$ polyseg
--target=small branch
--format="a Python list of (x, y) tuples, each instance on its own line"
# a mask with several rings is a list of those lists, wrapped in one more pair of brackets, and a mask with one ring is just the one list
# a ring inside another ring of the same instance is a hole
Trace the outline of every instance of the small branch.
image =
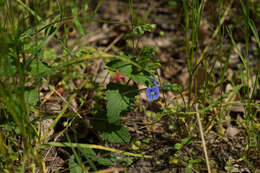
[(202, 144), (203, 148), (206, 161), (208, 172), (208, 173), (212, 173), (211, 172), (209, 161), (207, 152), (206, 143), (204, 137), (202, 125), (200, 120), (200, 116), (198, 112), (198, 104), (196, 104), (196, 113), (197, 111), (196, 115), (199, 127), (201, 137), (202, 141)]

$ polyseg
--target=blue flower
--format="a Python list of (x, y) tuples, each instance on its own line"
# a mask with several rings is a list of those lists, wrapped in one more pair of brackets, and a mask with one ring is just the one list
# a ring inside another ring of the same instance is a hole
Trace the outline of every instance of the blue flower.
[(154, 85), (158, 87), (160, 85), (158, 84), (157, 84), (156, 80), (153, 79), (153, 83), (156, 84)]
[(155, 100), (159, 98), (159, 84), (157, 84), (157, 83), (154, 79), (153, 82), (155, 85), (156, 86), (147, 88), (146, 93), (147, 97), (149, 102)]

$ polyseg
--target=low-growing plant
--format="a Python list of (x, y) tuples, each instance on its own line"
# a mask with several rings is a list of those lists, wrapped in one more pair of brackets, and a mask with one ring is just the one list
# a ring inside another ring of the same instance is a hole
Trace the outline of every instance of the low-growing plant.
[[(235, 102), (241, 104), (244, 110), (243, 119), (238, 123), (243, 131), (243, 136), (247, 140), (242, 146), (243, 151), (238, 154), (239, 160), (248, 165), (255, 172), (257, 166), (248, 158), (259, 153), (259, 117), (258, 104), (255, 100), (258, 96), (259, 69), (260, 61), (258, 60), (257, 69), (253, 69), (249, 57), (250, 38), (260, 48), (260, 42), (257, 27), (251, 17), (250, 9), (255, 16), (259, 16), (257, 6), (252, 6), (256, 1), (250, 4), (249, 0), (237, 2), (241, 7), (244, 30), (244, 48), (240, 48), (233, 33), (235, 26), (226, 26), (225, 21), (230, 12), (234, 1), (226, 2), (218, 0), (217, 7), (216, 28), (208, 27), (214, 31), (205, 45), (200, 39), (200, 28), (203, 20), (206, 1), (168, 0), (161, 3), (175, 10), (182, 6), (183, 12), (183, 31), (184, 39), (182, 44), (185, 48), (188, 76), (187, 86), (182, 86), (176, 83), (162, 82), (159, 70), (161, 66), (159, 59), (159, 52), (155, 46), (139, 46), (143, 36), (153, 32), (156, 28), (155, 24), (148, 23), (147, 19), (153, 8), (153, 2), (143, 17), (139, 16), (135, 11), (133, 0), (129, 0), (130, 23), (96, 19), (96, 16), (103, 2), (102, 0), (96, 2), (88, 1), (83, 6), (79, 2), (67, 1), (0, 1), (0, 40), (0, 124), (0, 172), (51, 172), (45, 157), (54, 149), (61, 148), (67, 157), (67, 168), (63, 170), (77, 173), (93, 171), (118, 165), (123, 166), (114, 171), (122, 171), (126, 167), (134, 163), (135, 158), (152, 158), (151, 154), (146, 152), (153, 146), (154, 135), (136, 139), (132, 139), (128, 128), (124, 122), (124, 117), (137, 110), (144, 116), (148, 123), (144, 125), (148, 130), (160, 121), (165, 121), (164, 133), (169, 133), (173, 153), (169, 153), (168, 165), (174, 168), (183, 167), (186, 172), (192, 172), (205, 165), (210, 173), (212, 168), (212, 161), (207, 152), (207, 135), (214, 135), (219, 139), (226, 142), (225, 131), (222, 124), (227, 122), (231, 107)], [(112, 50), (114, 42), (104, 50), (81, 42), (86, 35), (90, 32), (88, 27), (92, 22), (128, 27), (118, 38), (123, 38), (128, 47)], [(232, 50), (236, 53), (242, 62), (232, 76), (227, 76)], [(49, 103), (50, 111), (44, 111), (44, 106), (51, 98), (60, 99), (62, 104)], [(233, 160), (230, 156), (223, 169), (230, 172), (233, 168)], [(199, 141), (203, 146), (192, 153), (187, 149)], [(97, 59), (102, 59), (102, 64), (95, 72), (90, 70)], [(156, 112), (146, 109), (146, 105), (154, 108), (157, 103), (161, 106)], [(167, 92), (176, 94), (173, 99), (165, 98)], [(100, 69), (108, 73), (101, 77), (101, 83), (98, 75)], [(145, 95), (146, 104), (142, 104), (141, 94)], [(124, 150), (115, 149), (119, 146), (129, 146)], [(229, 44), (225, 51), (223, 46), (225, 41)], [(158, 31), (160, 36), (164, 36), (164, 31)], [(229, 90), (225, 90), (227, 83), (231, 86)], [(221, 70), (215, 69), (218, 64)], [(71, 39), (69, 34), (74, 34)], [(48, 123), (47, 127), (41, 126)]]

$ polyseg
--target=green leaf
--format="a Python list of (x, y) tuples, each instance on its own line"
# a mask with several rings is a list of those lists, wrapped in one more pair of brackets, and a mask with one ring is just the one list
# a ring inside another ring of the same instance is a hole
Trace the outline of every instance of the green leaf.
[(122, 111), (127, 109), (128, 105), (127, 103), (129, 99), (126, 98), (128, 97), (122, 97), (118, 90), (107, 90), (106, 94), (107, 106), (106, 104), (107, 112), (108, 121), (111, 123), (115, 122), (120, 119), (120, 114)]
[(107, 64), (106, 65), (115, 71), (117, 70), (121, 72), (121, 73), (129, 78), (131, 77), (132, 69), (132, 65), (127, 62), (120, 60), (113, 60)]
[(202, 161), (198, 158), (196, 159), (189, 160), (189, 163), (193, 164), (197, 164), (201, 162)]
[(0, 75), (3, 76), (7, 77), (7, 78), (11, 77), (15, 75), (17, 69), (15, 65), (14, 65), (15, 63), (13, 59), (8, 57), (7, 59), (7, 57), (5, 58), (0, 59)]
[(90, 148), (87, 148), (79, 147), (80, 152), (81, 152), (89, 164), (91, 168), (95, 171), (97, 171), (97, 169), (92, 160), (93, 159), (96, 157), (96, 154), (94, 150)]
[(99, 115), (96, 117), (97, 119), (92, 120), (91, 123), (96, 131), (102, 132), (101, 133), (101, 135), (103, 139), (108, 141), (122, 144), (126, 144), (130, 142), (131, 135), (128, 132), (127, 128), (123, 126), (123, 125), (119, 123), (115, 123), (111, 124), (104, 120), (102, 120), (106, 118), (104, 115)]
[(192, 164), (188, 164), (188, 165), (185, 170), (186, 170), (186, 173), (192, 173), (193, 171)]
[(79, 147), (80, 152), (82, 153), (85, 158), (89, 158), (92, 159), (96, 157), (96, 154), (94, 150), (90, 148), (85, 148)]
[(153, 82), (150, 81), (152, 81), (150, 76), (148, 75), (146, 75), (142, 72), (140, 72), (136, 74), (132, 74), (132, 78), (134, 81), (143, 85), (150, 86), (148, 85)]
[(119, 90), (120, 94), (129, 98), (133, 98), (132, 99), (138, 94), (138, 88), (135, 84), (135, 86), (130, 86), (124, 85), (117, 83), (110, 83), (107, 85), (107, 89), (110, 90)]
[(47, 66), (48, 65), (40, 61), (37, 63), (37, 61), (33, 61), (30, 66), (31, 70), (30, 70), (29, 74), (33, 76), (39, 76), (37, 75), (42, 74), (46, 72), (50, 71), (50, 68)]
[(146, 64), (144, 63), (149, 63), (153, 62), (151, 61), (154, 55), (155, 55), (154, 48), (148, 46), (144, 46), (146, 47), (143, 47), (140, 53), (140, 60), (137, 62), (143, 62), (143, 64), (141, 63), (140, 65), (145, 67)]
[[(123, 126), (116, 126), (113, 128), (112, 126), (112, 132), (111, 130), (103, 132), (102, 135), (102, 137), (106, 140), (117, 143), (122, 144), (128, 144), (130, 141), (131, 135), (129, 133), (127, 128)], [(121, 127), (119, 128), (117, 127)]]
[(184, 138), (182, 142), (182, 145), (186, 145), (191, 143), (193, 138), (193, 136), (189, 136), (189, 137)]
[(178, 143), (177, 142), (174, 146), (174, 147), (176, 150), (180, 150), (183, 146), (182, 144)]
[(114, 161), (108, 158), (98, 158), (97, 161), (99, 164), (107, 166), (111, 165), (115, 162)]
[(178, 93), (182, 92), (182, 87), (180, 85), (176, 84), (172, 84), (169, 82), (164, 82), (163, 85), (163, 90), (165, 91), (169, 91), (178, 92)]
[(154, 118), (154, 121), (157, 121), (163, 117), (163, 114), (159, 112), (159, 113), (156, 114)]
[(75, 162), (75, 158), (74, 155), (72, 155), (69, 160), (69, 163), (70, 173), (82, 173), (83, 171), (81, 167)]
[(72, 10), (73, 18), (74, 16), (73, 21), (74, 23), (81, 36), (84, 36), (85, 35), (84, 30), (78, 18), (78, 8), (77, 7), (73, 7)]
[(128, 157), (122, 157), (124, 158), (120, 158), (118, 161), (119, 164), (122, 164), (131, 165), (133, 162), (132, 158)]
[(26, 90), (24, 95), (26, 103), (30, 106), (35, 106), (37, 103), (39, 99), (39, 97), (37, 89), (29, 89), (31, 90)]

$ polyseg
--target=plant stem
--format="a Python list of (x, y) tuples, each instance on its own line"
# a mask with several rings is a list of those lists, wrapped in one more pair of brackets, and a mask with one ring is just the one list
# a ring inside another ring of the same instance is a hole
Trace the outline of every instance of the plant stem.
[(203, 148), (206, 161), (208, 172), (208, 173), (212, 173), (211, 172), (209, 161), (207, 152), (206, 143), (204, 137), (204, 135), (202, 125), (200, 120), (200, 116), (198, 112), (198, 104), (196, 104), (196, 113), (197, 111), (196, 115), (199, 127), (201, 138), (202, 142), (202, 146)]

